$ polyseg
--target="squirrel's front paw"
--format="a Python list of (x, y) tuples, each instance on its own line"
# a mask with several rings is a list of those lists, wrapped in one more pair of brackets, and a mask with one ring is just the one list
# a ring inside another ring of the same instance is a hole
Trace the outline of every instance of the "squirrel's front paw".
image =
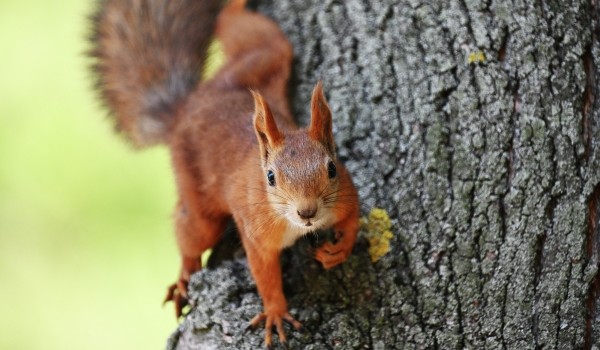
[(282, 313), (270, 312), (271, 313), (263, 312), (254, 317), (249, 323), (246, 331), (257, 328), (262, 321), (265, 321), (265, 345), (267, 349), (272, 349), (272, 329), (275, 325), (282, 346), (287, 349), (287, 340), (283, 326), (283, 320), (289, 323), (297, 330), (302, 330), (302, 324), (296, 320), (287, 312)]
[(347, 259), (351, 252), (352, 247), (348, 247), (340, 242), (334, 244), (327, 242), (317, 249), (314, 256), (316, 260), (318, 260), (322, 264), (325, 269), (329, 269), (343, 262)]
[(168, 291), (163, 304), (169, 301), (173, 301), (175, 305), (175, 309), (176, 317), (179, 318), (182, 314), (182, 310), (185, 306), (189, 304), (187, 290), (188, 285), (188, 281), (180, 278), (177, 282), (168, 287)]

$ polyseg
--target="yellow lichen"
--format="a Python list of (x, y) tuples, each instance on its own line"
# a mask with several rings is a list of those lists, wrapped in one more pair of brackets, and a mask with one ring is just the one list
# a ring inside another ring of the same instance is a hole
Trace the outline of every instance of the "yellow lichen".
[(372, 263), (377, 262), (382, 257), (390, 251), (390, 241), (393, 237), (393, 233), (391, 231), (391, 221), (387, 212), (383, 209), (377, 208), (373, 208), (367, 217), (360, 218), (360, 224), (366, 232), (365, 236), (369, 242), (370, 246), (368, 251), (371, 257)]
[(484, 52), (479, 50), (477, 51), (471, 52), (468, 56), (467, 60), (468, 64), (479, 63), (484, 62), (486, 59)]
[(220, 40), (214, 39), (210, 44), (207, 50), (205, 63), (203, 69), (201, 73), (201, 80), (204, 81), (209, 79), (213, 77), (217, 72), (221, 68), (225, 61), (225, 55)]

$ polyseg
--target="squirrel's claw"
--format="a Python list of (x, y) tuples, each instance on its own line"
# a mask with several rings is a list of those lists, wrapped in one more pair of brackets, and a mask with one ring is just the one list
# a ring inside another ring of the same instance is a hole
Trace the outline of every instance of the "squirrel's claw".
[(351, 248), (349, 249), (340, 243), (333, 244), (328, 242), (317, 249), (314, 256), (316, 260), (318, 260), (322, 264), (325, 269), (329, 269), (342, 263), (346, 260), (350, 252)]
[(187, 281), (180, 279), (175, 283), (168, 287), (167, 294), (163, 302), (163, 305), (170, 301), (173, 301), (175, 305), (175, 310), (176, 318), (178, 318), (182, 315), (182, 311), (185, 306), (189, 304), (188, 296), (187, 291)]
[(267, 349), (271, 349), (273, 345), (272, 336), (273, 332), (271, 331), (274, 325), (279, 336), (280, 342), (285, 349), (288, 349), (287, 343), (287, 339), (283, 325), (283, 321), (290, 323), (295, 329), (300, 330), (303, 328), (301, 323), (294, 319), (290, 314), (286, 312), (282, 315), (262, 313), (255, 316), (249, 323), (244, 332), (245, 333), (249, 330), (257, 328), (262, 321), (265, 321), (265, 345)]
[(283, 316), (283, 320), (284, 320), (290, 324), (298, 331), (304, 332), (304, 328), (303, 325), (292, 317), (289, 313), (285, 313)]

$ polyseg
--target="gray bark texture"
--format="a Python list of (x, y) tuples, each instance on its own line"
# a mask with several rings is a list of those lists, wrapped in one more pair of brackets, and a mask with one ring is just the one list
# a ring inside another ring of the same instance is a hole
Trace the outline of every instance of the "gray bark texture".
[[(310, 256), (315, 240), (302, 240), (284, 255), (284, 287), (291, 313), (307, 328), (303, 334), (288, 328), (289, 346), (298, 349), (600, 349), (599, 205), (600, 201), (600, 101), (597, 97), (600, 69), (597, 0), (432, 1), (416, 0), (309, 0), (260, 0), (254, 6), (278, 21), (294, 45), (295, 55), (291, 93), (294, 109), (301, 123), (308, 120), (310, 93), (316, 81), (322, 78), (334, 117), (334, 129), (339, 155), (351, 172), (360, 195), (362, 212), (366, 215), (375, 207), (385, 209), (392, 221), (391, 250), (375, 263), (370, 260), (367, 239), (361, 239), (347, 263), (326, 272)], [(220, 262), (193, 276), (190, 289), (195, 307), (168, 341), (168, 349), (261, 349), (264, 330), (242, 333), (249, 319), (262, 310), (261, 302), (243, 257)]]

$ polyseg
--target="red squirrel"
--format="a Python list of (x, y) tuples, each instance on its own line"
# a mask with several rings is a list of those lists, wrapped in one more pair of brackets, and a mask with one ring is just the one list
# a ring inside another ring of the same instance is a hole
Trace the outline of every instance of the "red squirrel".
[[(327, 270), (347, 260), (355, 242), (359, 225), (358, 196), (348, 172), (336, 158), (332, 127), (332, 116), (320, 83), (315, 86), (310, 103), (311, 121), (307, 128), (299, 128), (294, 121), (287, 99), (287, 87), (293, 54), (291, 45), (276, 23), (261, 14), (245, 10), (245, 0), (233, 0), (222, 9), (219, 0), (103, 0), (93, 20), (92, 52), (93, 68), (101, 97), (113, 116), (117, 127), (138, 147), (161, 143), (169, 147), (178, 191), (178, 201), (174, 215), (176, 238), (181, 256), (181, 270), (177, 282), (168, 288), (166, 301), (174, 301), (177, 317), (187, 302), (187, 285), (191, 274), (201, 269), (200, 255), (218, 242), (228, 221), (233, 218), (239, 232), (251, 272), (263, 302), (264, 311), (250, 321), (252, 328), (265, 321), (265, 345), (272, 346), (272, 327), (276, 328), (281, 342), (285, 344), (286, 338), (282, 324), (285, 320), (298, 329), (302, 326), (289, 314), (282, 288), (280, 253), (299, 238), (316, 230), (333, 228), (337, 242), (324, 244), (315, 251), (315, 257)], [(213, 33), (221, 43), (225, 57), (225, 63), (212, 78), (200, 83), (200, 73)]]

